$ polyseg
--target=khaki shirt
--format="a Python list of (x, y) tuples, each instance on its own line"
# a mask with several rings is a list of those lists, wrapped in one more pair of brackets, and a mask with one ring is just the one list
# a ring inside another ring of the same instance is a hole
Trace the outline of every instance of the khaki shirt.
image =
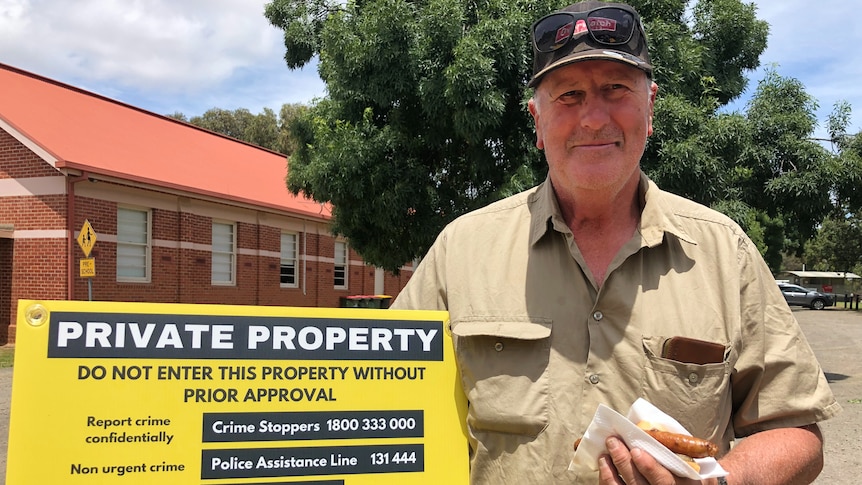
[[(643, 213), (638, 231), (613, 260), (604, 285), (598, 290), (560, 212), (550, 182), (465, 215), (445, 227), (392, 308), (449, 310), (463, 389), (469, 401), (467, 422), (471, 447), (471, 484), (508, 484), (596, 483), (597, 472), (569, 469), (574, 441), (584, 433), (600, 402), (624, 414), (639, 396), (673, 416), (695, 436), (712, 439), (726, 452), (732, 439), (770, 428), (808, 425), (834, 416), (840, 409), (808, 344), (755, 245), (733, 221), (716, 211), (663, 191), (642, 174), (641, 187)], [(662, 344), (675, 335), (723, 344), (726, 348), (724, 361), (697, 365), (661, 358)]]

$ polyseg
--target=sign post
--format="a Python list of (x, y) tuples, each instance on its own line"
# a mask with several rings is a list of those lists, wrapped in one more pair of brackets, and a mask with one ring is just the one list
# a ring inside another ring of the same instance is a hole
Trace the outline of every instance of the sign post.
[(130, 485), (161, 483), (185, 485), (271, 484), (318, 485), (466, 485), (469, 481), (466, 400), (460, 387), (446, 312), (63, 301), (19, 301), (6, 479), (8, 485), (40, 483)]
[(86, 259), (80, 260), (80, 277), (87, 279), (88, 287), (88, 299), (92, 302), (92, 280), (95, 276), (95, 259), (89, 257), (97, 238), (96, 234), (88, 220), (86, 218), (77, 238), (77, 242), (84, 253)]

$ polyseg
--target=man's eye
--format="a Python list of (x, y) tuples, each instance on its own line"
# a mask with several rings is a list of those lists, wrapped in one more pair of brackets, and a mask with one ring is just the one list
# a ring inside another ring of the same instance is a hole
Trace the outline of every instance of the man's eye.
[(605, 90), (606, 96), (615, 99), (625, 96), (630, 90), (627, 85), (621, 84), (612, 84), (607, 86)]
[(583, 97), (583, 93), (580, 91), (569, 91), (560, 95), (560, 99), (564, 101), (570, 102), (581, 99)]

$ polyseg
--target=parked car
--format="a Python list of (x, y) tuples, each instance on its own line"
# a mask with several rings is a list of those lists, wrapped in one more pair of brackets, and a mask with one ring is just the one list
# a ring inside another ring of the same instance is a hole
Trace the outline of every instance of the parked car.
[(808, 289), (798, 285), (786, 283), (778, 283), (781, 292), (789, 305), (804, 306), (816, 310), (821, 310), (826, 307), (834, 305), (835, 301), (832, 295), (822, 293), (816, 290)]

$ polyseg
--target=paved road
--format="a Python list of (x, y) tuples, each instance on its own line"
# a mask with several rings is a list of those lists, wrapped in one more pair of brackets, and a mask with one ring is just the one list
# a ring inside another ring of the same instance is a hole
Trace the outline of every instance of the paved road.
[[(856, 476), (862, 468), (862, 357), (862, 313), (835, 309), (817, 311), (799, 309), (794, 312), (819, 360), (843, 411), (838, 417), (822, 424), (826, 445), (826, 460), (824, 470), (815, 483), (819, 485), (849, 485), (859, 482)], [(12, 368), (0, 369), (0, 484), (5, 484), (6, 460), (12, 377)]]
[(11, 400), (12, 368), (0, 368), (0, 484), (5, 484), (7, 448)]
[(800, 309), (794, 312), (819, 360), (834, 393), (843, 410), (837, 417), (821, 424), (825, 439), (826, 460), (824, 470), (815, 482), (819, 485), (834, 485), (855, 484), (859, 482), (858, 474), (862, 466), (862, 357), (862, 314), (856, 312), (834, 309), (819, 311)]

